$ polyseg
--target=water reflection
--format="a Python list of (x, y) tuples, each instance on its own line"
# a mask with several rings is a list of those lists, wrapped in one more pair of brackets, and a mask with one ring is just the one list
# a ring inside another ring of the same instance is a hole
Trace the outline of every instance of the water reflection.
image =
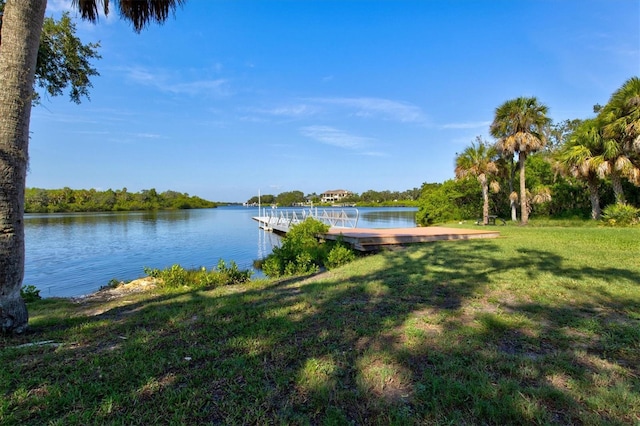
[(416, 225), (415, 220), (417, 209), (399, 208), (398, 209), (391, 208), (384, 210), (376, 209), (374, 210), (360, 209), (360, 218), (358, 226), (363, 228), (368, 227), (412, 227)]

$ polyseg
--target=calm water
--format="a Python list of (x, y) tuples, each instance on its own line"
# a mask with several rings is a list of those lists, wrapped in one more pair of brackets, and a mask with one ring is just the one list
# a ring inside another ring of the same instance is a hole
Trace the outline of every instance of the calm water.
[[(279, 237), (271, 233), (261, 231), (251, 217), (258, 215), (258, 209), (236, 206), (213, 209), (149, 212), (52, 214), (25, 214), (26, 252), (24, 285), (34, 285), (41, 290), (41, 297), (77, 296), (93, 292), (113, 279), (127, 281), (144, 276), (144, 266), (162, 269), (178, 263), (186, 268), (215, 267), (221, 258), (227, 262), (234, 260), (241, 269), (252, 269), (253, 260), (264, 257), (270, 253), (273, 247), (279, 245)], [(358, 227), (385, 228), (415, 226), (415, 208), (360, 208)]]

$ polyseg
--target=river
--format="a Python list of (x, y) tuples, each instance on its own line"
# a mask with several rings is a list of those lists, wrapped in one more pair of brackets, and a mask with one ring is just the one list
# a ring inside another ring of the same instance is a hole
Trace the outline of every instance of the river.
[[(128, 281), (144, 276), (144, 267), (162, 269), (178, 263), (186, 268), (215, 267), (220, 259), (226, 262), (235, 261), (241, 269), (253, 269), (253, 260), (267, 256), (275, 245), (279, 245), (280, 239), (277, 235), (260, 230), (252, 217), (258, 215), (258, 209), (239, 206), (230, 206), (211, 209), (145, 212), (83, 213), (57, 214), (25, 214), (26, 259), (24, 284), (37, 286), (42, 297), (72, 297), (91, 293), (113, 280)], [(416, 208), (358, 208), (358, 228), (414, 227)], [(261, 275), (260, 271), (254, 271), (254, 277)]]

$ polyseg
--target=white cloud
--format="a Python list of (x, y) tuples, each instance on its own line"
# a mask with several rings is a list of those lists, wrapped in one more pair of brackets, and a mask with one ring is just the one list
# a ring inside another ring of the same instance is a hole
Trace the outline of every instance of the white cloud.
[(409, 103), (379, 98), (362, 97), (358, 98), (351, 98), (337, 97), (335, 98), (312, 98), (311, 101), (323, 104), (328, 104), (335, 105), (349, 109), (354, 110), (353, 114), (360, 117), (380, 117), (385, 120), (396, 121), (404, 123), (426, 123), (427, 119), (425, 115), (419, 107)]
[[(227, 79), (213, 79), (211, 80), (202, 80), (184, 83), (171, 84), (171, 83), (165, 85), (164, 90), (177, 94), (185, 94), (193, 96), (200, 95), (227, 96), (231, 93), (230, 92)], [(161, 86), (160, 89), (164, 89)]]
[(451, 123), (445, 124), (440, 127), (446, 129), (470, 129), (487, 128), (491, 125), (491, 121), (482, 121), (480, 122), (471, 122)]
[(151, 139), (166, 139), (166, 137), (162, 135), (158, 134), (148, 133), (134, 133), (130, 135), (138, 138)]
[(153, 87), (161, 91), (177, 94), (184, 94), (192, 96), (199, 96), (206, 95), (219, 97), (222, 96), (228, 96), (230, 92), (228, 80), (220, 78), (219, 79), (199, 80), (184, 82), (180, 82), (180, 76), (172, 75), (163, 71), (150, 71), (141, 67), (129, 67), (119, 69), (126, 73), (126, 77), (131, 81), (141, 85)]
[(300, 129), (301, 133), (305, 136), (316, 140), (325, 144), (347, 149), (355, 150), (364, 148), (371, 142), (370, 138), (350, 134), (338, 129), (328, 126), (308, 126)]
[(388, 156), (388, 154), (383, 152), (375, 151), (368, 151), (366, 152), (362, 152), (361, 154), (362, 156), (375, 157), (384, 157)]
[(282, 106), (270, 108), (263, 108), (265, 109), (257, 108), (251, 109), (251, 111), (256, 113), (273, 116), (279, 117), (294, 118), (306, 117), (314, 115), (318, 112), (318, 108), (311, 105), (305, 104), (291, 104), (293, 105)]
[(46, 10), (47, 15), (54, 13), (74, 10), (72, 8), (72, 4), (71, 0), (48, 0)]

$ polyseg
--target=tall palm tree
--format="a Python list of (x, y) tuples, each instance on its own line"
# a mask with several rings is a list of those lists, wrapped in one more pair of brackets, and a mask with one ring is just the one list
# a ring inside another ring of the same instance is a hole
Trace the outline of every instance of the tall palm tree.
[[(463, 179), (472, 176), (476, 177), (481, 185), (483, 200), (483, 224), (487, 226), (489, 217), (489, 197), (488, 195), (490, 183), (490, 176), (498, 172), (498, 168), (496, 162), (498, 154), (497, 150), (494, 145), (488, 144), (479, 137), (476, 140), (477, 144), (472, 142), (471, 146), (467, 147), (462, 153), (456, 156), (455, 165), (455, 174), (457, 179)], [(497, 186), (497, 181), (493, 181), (493, 187)]]
[(512, 155), (517, 152), (520, 176), (520, 189), (521, 223), (527, 224), (529, 215), (526, 191), (525, 172), (525, 164), (528, 154), (542, 149), (547, 141), (543, 129), (551, 121), (547, 116), (548, 108), (544, 105), (539, 103), (536, 97), (520, 97), (515, 99), (507, 101), (496, 109), (494, 120), (490, 127), (490, 133), (498, 140), (496, 145), (498, 150), (503, 153)]
[(623, 145), (616, 139), (602, 137), (602, 149), (597, 159), (598, 173), (601, 178), (610, 177), (615, 197), (616, 204), (624, 204), (626, 201), (622, 184), (622, 180), (626, 177), (633, 183), (640, 184), (640, 177), (638, 168), (633, 162), (630, 156), (625, 150)]
[(500, 155), (497, 162), (499, 177), (507, 182), (508, 186), (508, 197), (510, 206), (511, 218), (513, 222), (517, 222), (517, 206), (518, 196), (517, 192), (513, 190), (513, 185), (515, 178), (516, 168), (517, 166), (514, 160), (513, 154), (509, 155), (504, 153), (499, 153)]
[[(0, 332), (20, 333), (26, 330), (28, 321), (26, 305), (20, 296), (20, 291), (24, 274), (24, 224), (23, 219), (25, 186), (28, 154), (29, 126), (37, 55), (47, 0), (6, 0), (2, 18), (0, 58)], [(183, 4), (186, 0), (122, 0), (116, 1), (121, 17), (132, 22), (135, 30), (139, 31), (152, 21), (163, 22), (177, 6)], [(94, 22), (98, 19), (99, 6), (108, 14), (110, 0), (74, 0), (73, 5), (78, 8), (82, 17)]]
[(621, 178), (626, 178), (635, 185), (640, 186), (640, 78), (634, 77), (625, 82), (622, 87), (613, 93), (608, 103), (603, 107), (598, 116), (598, 120), (602, 128), (603, 142), (605, 149), (603, 153), (602, 174), (610, 175), (617, 203), (624, 203), (624, 195), (622, 189)]
[(598, 173), (602, 159), (601, 154), (602, 148), (602, 141), (601, 132), (596, 119), (589, 119), (582, 122), (565, 143), (555, 156), (562, 169), (565, 174), (569, 174), (585, 182), (589, 190), (591, 206), (591, 215), (592, 219), (599, 219), (601, 215), (601, 209), (598, 188), (600, 181)]
[(608, 103), (602, 110), (599, 116), (604, 126), (603, 131), (605, 137), (615, 139), (621, 142), (626, 152), (640, 153), (640, 77), (633, 77), (624, 83), (622, 87), (613, 93)]
[(11, 0), (6, 4), (2, 20), (2, 43), (0, 51), (0, 331), (5, 332), (11, 331), (20, 333), (26, 330), (28, 319), (26, 306), (20, 295), (20, 291), (24, 274), (24, 226), (23, 222), (24, 194), (28, 156), (27, 149), (29, 133), (29, 124), (37, 55), (46, 2), (41, 0)]

